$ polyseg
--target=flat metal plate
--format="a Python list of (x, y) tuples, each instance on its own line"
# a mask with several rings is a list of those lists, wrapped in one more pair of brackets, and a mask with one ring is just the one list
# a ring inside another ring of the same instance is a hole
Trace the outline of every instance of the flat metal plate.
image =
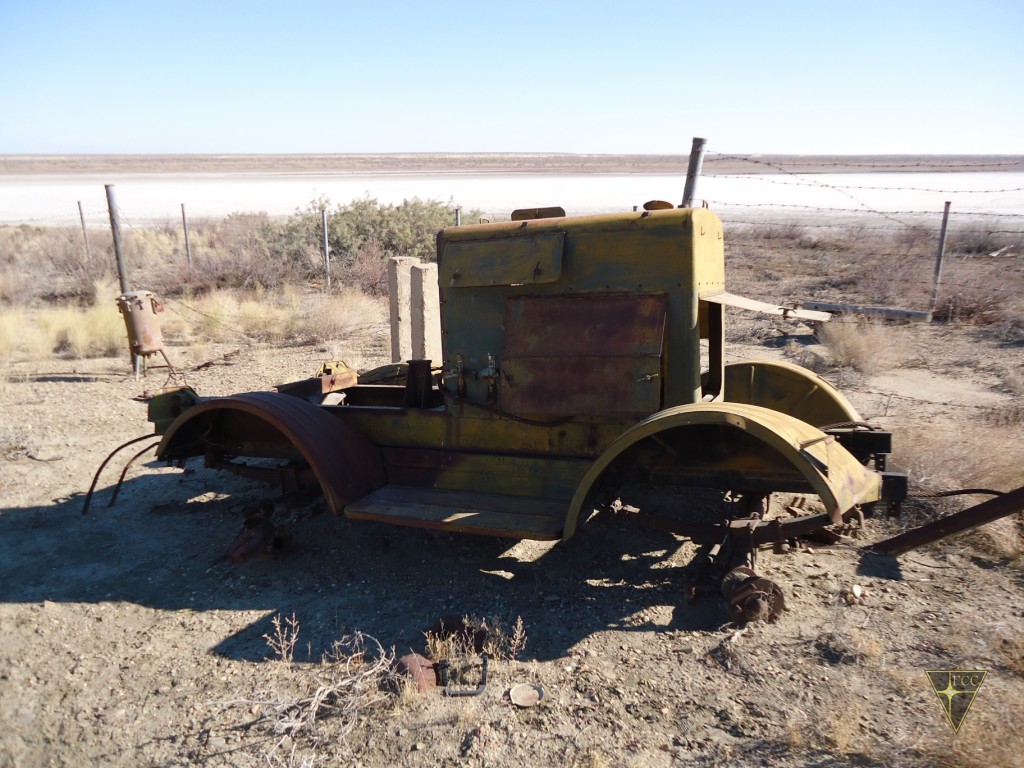
[(545, 499), (388, 485), (346, 506), (345, 515), (350, 518), (447, 531), (523, 539), (554, 540), (561, 538), (566, 508), (566, 503)]
[(495, 238), (488, 240), (455, 241), (445, 243), (439, 262), (439, 283), (446, 288), (492, 286), (528, 285), (556, 282), (561, 275), (562, 257), (565, 235), (561, 232)]
[(506, 301), (505, 348), (500, 364), (499, 402), (502, 409), (514, 414), (648, 414), (659, 410), (662, 401), (661, 356), (667, 318), (667, 297), (663, 295), (579, 295), (546, 297), (511, 297)]

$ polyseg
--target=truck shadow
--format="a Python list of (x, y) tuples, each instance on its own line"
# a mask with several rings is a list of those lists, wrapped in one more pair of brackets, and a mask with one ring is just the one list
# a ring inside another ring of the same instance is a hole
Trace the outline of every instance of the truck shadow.
[(568, 543), (549, 545), (349, 521), (316, 511), (318, 503), (290, 512), (289, 545), (280, 553), (235, 566), (223, 554), (240, 529), (245, 507), (260, 499), (264, 488), (206, 470), (141, 474), (126, 482), (115, 507), (108, 508), (112, 487), (100, 489), (87, 516), (81, 514), (84, 497), (79, 495), (44, 506), (0, 511), (0, 601), (7, 603), (130, 603), (166, 611), (233, 611), (259, 614), (209, 650), (234, 659), (266, 659), (273, 615), (295, 615), (303, 629), (298, 658), (318, 659), (338, 637), (360, 630), (401, 652), (424, 650), (423, 630), (443, 615), (476, 616), (511, 623), (521, 616), (530, 637), (526, 656), (543, 660), (560, 657), (586, 638), (604, 631), (648, 632), (715, 629), (729, 621), (723, 600), (711, 594), (690, 605), (685, 594), (685, 561), (675, 553), (681, 541), (669, 534), (642, 529), (599, 516)]

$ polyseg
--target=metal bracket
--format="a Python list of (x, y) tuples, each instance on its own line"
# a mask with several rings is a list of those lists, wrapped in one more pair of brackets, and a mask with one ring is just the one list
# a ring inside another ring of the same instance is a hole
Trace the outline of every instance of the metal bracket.
[(488, 667), (488, 654), (484, 652), (481, 656), (481, 676), (479, 684), (474, 688), (470, 688), (460, 689), (454, 688), (450, 678), (450, 665), (447, 659), (440, 660), (440, 670), (441, 682), (444, 687), (443, 691), (443, 695), (451, 697), (468, 697), (477, 696), (483, 693), (486, 687)]

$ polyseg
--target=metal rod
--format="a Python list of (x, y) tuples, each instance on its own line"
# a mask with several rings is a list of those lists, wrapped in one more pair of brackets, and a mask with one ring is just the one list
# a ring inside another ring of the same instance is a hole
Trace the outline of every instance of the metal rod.
[(87, 258), (90, 263), (92, 259), (90, 246), (87, 233), (83, 209), (81, 201), (77, 201), (78, 209), (80, 217), (81, 225)]
[(913, 529), (865, 548), (871, 552), (892, 555), (898, 555), (958, 533), (964, 532), (997, 519), (1024, 511), (1024, 487), (1022, 487), (954, 514)]
[(127, 293), (129, 289), (124, 260), (120, 225), (114, 185), (110, 184), (105, 186), (105, 188), (114, 247), (120, 289), (122, 294)]
[(455, 211), (455, 226), (461, 226), (461, 207), (456, 206)]
[(944, 205), (944, 210), (940, 233), (940, 238), (936, 256), (936, 260), (933, 279), (933, 288), (929, 308), (929, 313), (933, 313), (936, 307), (941, 278), (942, 264), (946, 242), (947, 228), (951, 202), (947, 200)]
[(185, 203), (181, 203), (181, 208), (185, 245), (187, 260), (189, 275), (191, 276), (193, 264), (188, 223), (186, 215)]
[(703, 138), (693, 137), (689, 161), (687, 175), (681, 207), (686, 208), (692, 207), (693, 201), (696, 193), (697, 183), (701, 172), (705, 148), (707, 140)]
[(321, 210), (323, 241), (323, 248), (326, 279), (326, 286), (328, 292), (331, 288), (331, 275), (330, 252), (328, 239), (327, 218), (327, 212), (325, 208)]

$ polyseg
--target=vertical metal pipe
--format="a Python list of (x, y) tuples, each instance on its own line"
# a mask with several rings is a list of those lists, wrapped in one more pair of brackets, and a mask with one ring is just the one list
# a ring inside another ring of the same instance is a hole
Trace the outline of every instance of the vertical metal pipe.
[(455, 209), (455, 226), (461, 226), (461, 207), (457, 206)]
[(90, 263), (92, 259), (91, 252), (84, 216), (81, 200), (77, 202), (83, 236), (87, 258)]
[(324, 257), (326, 280), (326, 286), (328, 292), (331, 288), (331, 274), (330, 253), (328, 240), (327, 213), (326, 209), (321, 209), (322, 217), (323, 249)]
[(185, 204), (181, 203), (182, 220), (183, 224), (185, 246), (186, 252), (189, 276), (191, 276), (193, 264), (189, 230), (186, 212)]
[(942, 263), (946, 241), (948, 221), (951, 203), (950, 201), (946, 201), (944, 205), (944, 211), (941, 225), (939, 242), (936, 257), (933, 279), (933, 287), (929, 307), (929, 312), (932, 313), (935, 311), (941, 279)]
[(680, 207), (685, 208), (692, 207), (693, 202), (696, 192), (697, 182), (701, 172), (704, 154), (707, 140), (703, 138), (693, 137), (689, 161), (687, 175), (682, 203)]
[(109, 214), (120, 289), (122, 294), (127, 293), (129, 289), (123, 255), (121, 231), (115, 193), (113, 184), (105, 186)]

